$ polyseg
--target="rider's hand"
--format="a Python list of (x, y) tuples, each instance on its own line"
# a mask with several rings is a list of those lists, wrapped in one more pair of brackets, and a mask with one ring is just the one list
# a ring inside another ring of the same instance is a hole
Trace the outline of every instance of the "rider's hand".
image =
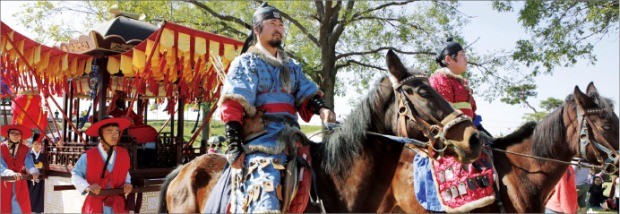
[(325, 108), (321, 108), (319, 111), (320, 117), (324, 123), (335, 123), (336, 121), (336, 116), (334, 112), (329, 109)]
[(133, 187), (132, 184), (124, 184), (123, 188), (125, 196), (126, 196), (131, 193)]
[(86, 188), (86, 190), (93, 193), (97, 195), (100, 193), (101, 187), (97, 184), (94, 184), (90, 185), (90, 186)]

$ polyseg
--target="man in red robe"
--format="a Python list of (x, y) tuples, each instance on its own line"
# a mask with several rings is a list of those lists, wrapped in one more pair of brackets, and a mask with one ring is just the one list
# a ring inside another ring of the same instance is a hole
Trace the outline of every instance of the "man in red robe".
[(125, 206), (125, 198), (123, 195), (101, 196), (96, 196), (103, 189), (123, 188), (125, 196), (131, 192), (132, 188), (131, 181), (131, 177), (129, 173), (130, 165), (130, 159), (127, 150), (118, 146), (121, 132), (128, 127), (131, 123), (127, 118), (106, 118), (94, 124), (87, 129), (86, 134), (92, 137), (100, 137), (97, 147), (87, 150), (78, 160), (72, 172), (72, 182), (78, 191), (83, 194), (90, 192), (95, 195), (88, 195), (85, 200), (82, 209), (82, 213), (129, 213)]
[(4, 181), (0, 182), (0, 213), (31, 213), (31, 208), (30, 199), (27, 181), (21, 179), (25, 169), (30, 174), (32, 174), (35, 181), (38, 182), (39, 171), (35, 166), (33, 162), (32, 157), (29, 153), (30, 149), (22, 143), (22, 140), (32, 137), (32, 131), (25, 126), (17, 125), (5, 125), (0, 128), (0, 134), (8, 139), (0, 145), (0, 176), (13, 176), (16, 181)]

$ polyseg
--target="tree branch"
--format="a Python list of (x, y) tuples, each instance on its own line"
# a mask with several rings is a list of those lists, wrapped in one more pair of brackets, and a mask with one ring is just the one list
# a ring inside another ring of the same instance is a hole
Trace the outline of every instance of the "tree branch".
[(397, 48), (387, 46), (389, 47), (380, 47), (372, 50), (366, 51), (356, 52), (352, 52), (341, 54), (336, 56), (336, 59), (338, 59), (351, 56), (356, 56), (370, 54), (375, 53), (379, 51), (392, 49), (395, 52), (403, 54), (414, 55), (422, 54), (429, 55), (433, 55), (437, 54), (435, 52), (425, 51), (407, 51), (401, 50)]
[(356, 18), (364, 14), (370, 13), (375, 11), (380, 10), (387, 7), (394, 6), (405, 5), (415, 1), (416, 0), (405, 0), (407, 1), (392, 2), (380, 5), (374, 8), (370, 8), (370, 9), (353, 14), (352, 18)]
[(341, 68), (347, 67), (352, 65), (355, 64), (365, 67), (371, 68), (383, 71), (386, 71), (386, 69), (376, 66), (360, 62), (356, 60), (347, 60), (346, 62), (342, 64), (336, 65), (336, 70), (340, 69)]
[(222, 15), (216, 12), (208, 6), (196, 0), (181, 0), (192, 4), (206, 11), (210, 14), (217, 18), (225, 21), (229, 21), (237, 23), (250, 30), (252, 29), (252, 28), (251, 24), (249, 24), (236, 17), (227, 15)]
[[(305, 35), (316, 45), (319, 47), (320, 47), (320, 45), (318, 39), (313, 35), (298, 21), (290, 16), (289, 14), (282, 11), (280, 11), (281, 14), (284, 18), (292, 23)], [(261, 0), (256, 0), (254, 1), (260, 4), (264, 1)]]
[(483, 73), (483, 77), (487, 80), (488, 80), (487, 74), (488, 75), (492, 76), (508, 85), (512, 85), (512, 82), (500, 76), (493, 72), (491, 72), (489, 68), (483, 65), (486, 63), (479, 63), (471, 61), (468, 61), (468, 64), (470, 64), (480, 68)]
[(315, 44), (320, 47), (319, 43), (317, 38), (308, 31), (300, 22), (293, 18), (291, 16), (284, 12), (281, 12), (282, 17), (283, 17), (288, 20), (292, 23)]
[(341, 36), (342, 32), (343, 33), (346, 26), (348, 22), (345, 21), (348, 16), (348, 15), (352, 10), (354, 5), (354, 1), (350, 0), (352, 1), (348, 1), (344, 12), (344, 17), (346, 18), (341, 19), (344, 21), (337, 22), (337, 19), (334, 19), (334, 24), (338, 24), (332, 34), (329, 38), (329, 41), (333, 41), (335, 45), (336, 40)]
[(222, 26), (222, 31), (227, 31), (237, 35), (241, 38), (247, 37), (247, 33), (245, 33), (236, 29), (233, 27), (229, 26), (227, 22), (223, 21), (219, 22), (216, 22)]
[(317, 17), (319, 21), (325, 16), (325, 10), (323, 2), (320, 0), (316, 0), (313, 2), (315, 2), (317, 13)]

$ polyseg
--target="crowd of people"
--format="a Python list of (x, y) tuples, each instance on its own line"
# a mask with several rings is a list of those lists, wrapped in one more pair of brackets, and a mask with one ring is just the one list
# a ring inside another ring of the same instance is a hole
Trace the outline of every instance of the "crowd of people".
[(545, 212), (548, 213), (587, 213), (599, 211), (610, 210), (618, 211), (618, 195), (620, 192), (618, 184), (619, 176), (613, 178), (608, 196), (604, 195), (605, 188), (603, 176), (602, 172), (596, 173), (594, 169), (582, 168), (573, 166), (567, 168), (567, 170), (555, 187), (547, 202)]

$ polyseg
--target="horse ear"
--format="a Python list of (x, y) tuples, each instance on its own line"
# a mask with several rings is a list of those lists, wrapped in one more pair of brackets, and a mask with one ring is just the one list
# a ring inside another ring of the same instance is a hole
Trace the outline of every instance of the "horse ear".
[(387, 53), (386, 57), (386, 61), (388, 69), (391, 75), (400, 81), (406, 77), (406, 69), (402, 63), (399, 57), (390, 49)]
[(584, 105), (585, 104), (587, 99), (588, 99), (588, 96), (581, 91), (578, 86), (575, 86), (574, 92), (573, 95), (578, 102), (582, 105)]
[(587, 87), (586, 94), (589, 96), (594, 96), (592, 95), (598, 94), (598, 92), (595, 86), (594, 86), (593, 82), (590, 82)]

